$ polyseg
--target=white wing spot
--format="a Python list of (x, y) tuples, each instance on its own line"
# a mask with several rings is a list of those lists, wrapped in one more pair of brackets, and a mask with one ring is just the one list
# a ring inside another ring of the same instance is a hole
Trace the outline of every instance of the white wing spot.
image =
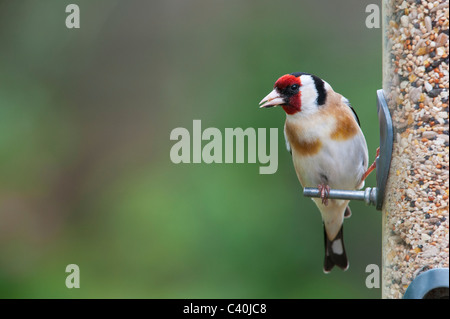
[(342, 241), (343, 240), (339, 239), (333, 242), (331, 246), (333, 253), (340, 255), (343, 254), (343, 248)]

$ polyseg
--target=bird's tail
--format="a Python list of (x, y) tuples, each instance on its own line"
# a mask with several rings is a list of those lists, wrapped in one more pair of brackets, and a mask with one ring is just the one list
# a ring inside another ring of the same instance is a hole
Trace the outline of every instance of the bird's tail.
[(344, 270), (348, 270), (349, 265), (345, 250), (343, 238), (343, 225), (336, 236), (333, 240), (329, 240), (324, 226), (325, 248), (325, 252), (324, 269), (323, 267), (325, 273), (329, 273), (335, 265), (343, 269)]

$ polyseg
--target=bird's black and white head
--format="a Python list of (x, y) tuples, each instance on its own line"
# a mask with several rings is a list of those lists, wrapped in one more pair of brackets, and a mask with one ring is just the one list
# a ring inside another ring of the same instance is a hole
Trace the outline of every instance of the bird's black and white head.
[(332, 89), (329, 84), (318, 77), (311, 74), (300, 72), (293, 73), (284, 75), (278, 79), (275, 83), (273, 91), (266, 96), (260, 103), (260, 108), (266, 108), (280, 105), (289, 116), (299, 112), (306, 114), (316, 112), (318, 107), (325, 104), (327, 97), (327, 92)]

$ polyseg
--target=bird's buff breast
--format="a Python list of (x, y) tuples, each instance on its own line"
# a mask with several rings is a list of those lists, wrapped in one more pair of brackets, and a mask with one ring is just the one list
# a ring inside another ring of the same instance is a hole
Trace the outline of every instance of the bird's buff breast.
[(312, 135), (311, 133), (319, 131), (308, 129), (308, 124), (303, 121), (298, 123), (287, 121), (285, 126), (285, 130), (286, 136), (291, 146), (292, 151), (302, 156), (313, 156), (317, 154), (321, 150), (322, 146), (322, 142), (320, 136), (316, 135), (317, 136)]
[(343, 141), (329, 140), (325, 145), (323, 138), (316, 141), (303, 141), (293, 145), (291, 141), (292, 157), (294, 166), (299, 180), (303, 187), (316, 187), (321, 183), (327, 183), (330, 187), (342, 189), (355, 189), (356, 185), (365, 169), (362, 165), (357, 165), (355, 161), (347, 159), (357, 159), (363, 157), (358, 154), (364, 150), (357, 148), (357, 140), (353, 139)]
[[(340, 108), (333, 108), (326, 110), (322, 110), (314, 114), (303, 116), (300, 114), (296, 116), (288, 116), (286, 120), (285, 129), (286, 137), (291, 147), (293, 160), (297, 175), (303, 187), (307, 187), (311, 186), (316, 187), (318, 182), (323, 183), (321, 175), (326, 175), (329, 184), (342, 184), (337, 186), (355, 188), (355, 177), (349, 172), (353, 172), (355, 168), (352, 161), (343, 160), (355, 152), (357, 145), (358, 127), (356, 123), (348, 112), (335, 112), (338, 111), (344, 111)], [(334, 112), (334, 116), (329, 116)]]

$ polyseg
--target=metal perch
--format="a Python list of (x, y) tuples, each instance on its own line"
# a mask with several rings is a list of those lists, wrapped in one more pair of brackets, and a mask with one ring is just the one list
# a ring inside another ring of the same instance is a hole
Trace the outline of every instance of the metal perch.
[[(364, 201), (368, 205), (377, 205), (377, 187), (370, 188), (372, 187), (368, 187), (364, 190), (358, 191), (345, 190), (331, 189), (327, 197), (330, 199), (356, 200)], [(305, 187), (303, 190), (303, 195), (307, 197), (311, 197), (318, 198), (320, 197), (320, 191), (316, 188)]]

